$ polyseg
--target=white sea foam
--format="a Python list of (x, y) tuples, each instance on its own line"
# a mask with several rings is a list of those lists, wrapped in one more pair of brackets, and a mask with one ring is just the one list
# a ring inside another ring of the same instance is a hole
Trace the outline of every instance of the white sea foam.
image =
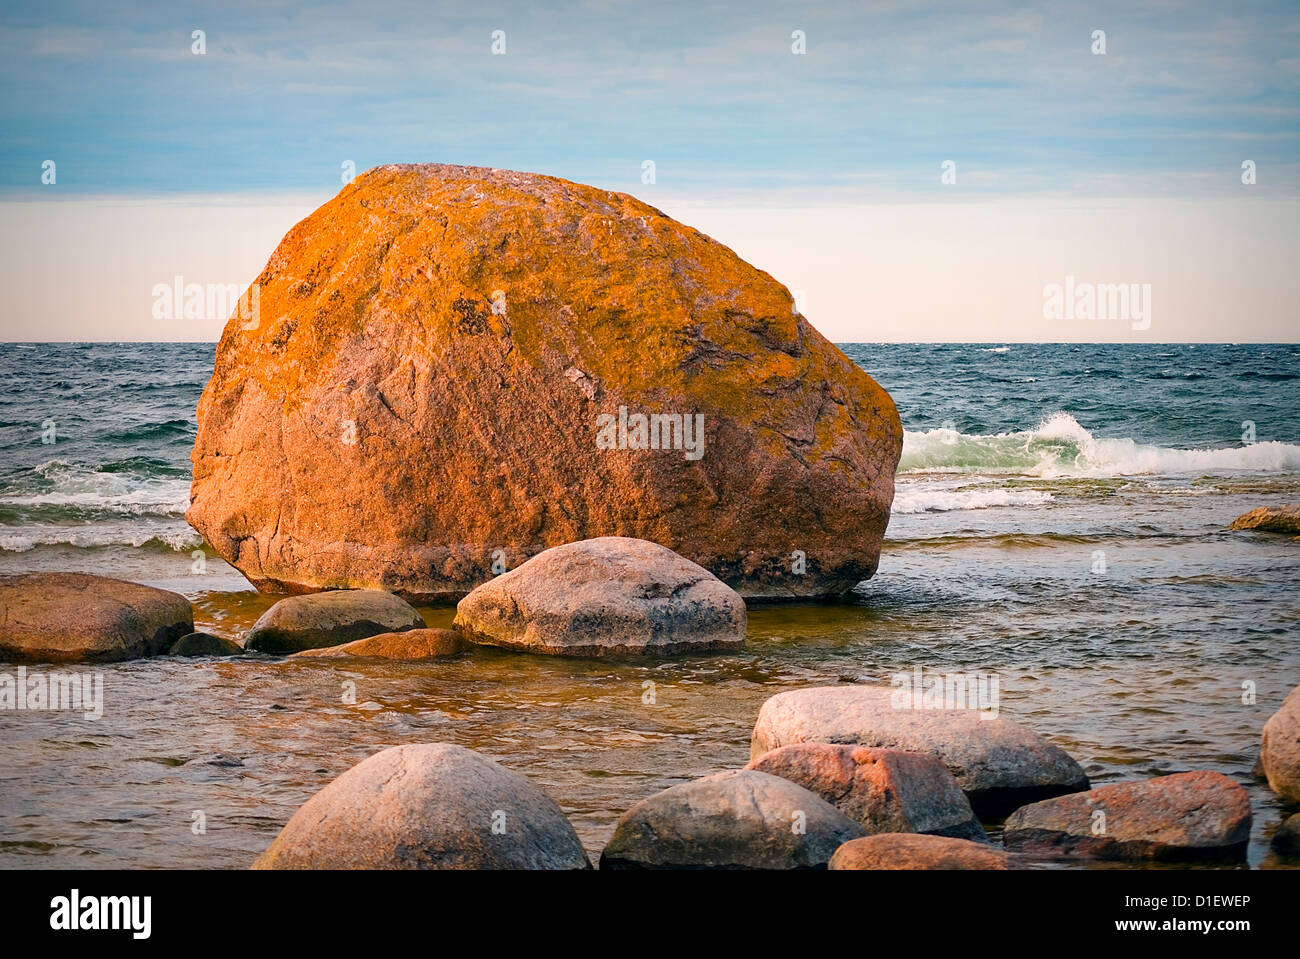
[(109, 526), (96, 527), (27, 527), (11, 528), (0, 536), (0, 551), (22, 553), (40, 546), (64, 545), (85, 548), (124, 546), (136, 548), (155, 541), (179, 552), (189, 551), (201, 545), (202, 539), (193, 529), (126, 529)]
[(189, 504), (190, 481), (182, 477), (155, 477), (143, 478), (126, 473), (106, 473), (58, 460), (51, 460), (37, 466), (33, 471), (50, 483), (52, 487), (42, 492), (19, 493), (0, 496), (0, 506), (20, 508), (65, 507), (87, 510), (98, 510), (126, 515), (183, 515)]
[(1033, 475), (1047, 478), (1198, 474), (1225, 472), (1300, 472), (1300, 446), (1274, 441), (1217, 449), (1183, 449), (1141, 444), (1129, 438), (1097, 438), (1068, 413), (1056, 412), (1030, 431), (990, 435), (972, 435), (941, 428), (920, 432), (905, 431), (900, 473), (942, 472)]
[(896, 514), (910, 514), (984, 509), (995, 507), (1040, 505), (1052, 501), (1053, 497), (1050, 493), (1034, 490), (982, 489), (946, 489), (917, 486), (900, 486), (897, 490), (891, 511)]

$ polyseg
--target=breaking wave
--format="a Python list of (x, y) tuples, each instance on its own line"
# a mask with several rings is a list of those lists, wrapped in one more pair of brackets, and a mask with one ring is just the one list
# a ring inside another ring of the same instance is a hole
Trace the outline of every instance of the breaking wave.
[(943, 428), (914, 432), (906, 430), (898, 473), (968, 473), (1019, 474), (1048, 478), (1077, 476), (1090, 477), (1228, 472), (1300, 472), (1300, 446), (1274, 441), (1220, 449), (1184, 449), (1142, 444), (1128, 438), (1097, 438), (1068, 413), (1056, 412), (1047, 417), (1034, 430), (990, 435), (970, 435)]

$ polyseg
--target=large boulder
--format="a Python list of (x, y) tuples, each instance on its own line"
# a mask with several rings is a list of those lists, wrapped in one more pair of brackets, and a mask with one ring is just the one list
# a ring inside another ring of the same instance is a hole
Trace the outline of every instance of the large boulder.
[(867, 833), (916, 832), (984, 841), (988, 840), (967, 799), (950, 772), (938, 758), (930, 754), (887, 749), (816, 743), (800, 743), (772, 750), (751, 761), (746, 767), (790, 780), (814, 792), (864, 827)]
[(189, 520), (218, 553), (262, 589), (377, 587), (426, 601), (456, 600), (496, 573), (550, 547), (599, 536), (629, 536), (658, 542), (705, 567), (746, 596), (787, 597), (843, 593), (875, 572), (903, 435), (889, 395), (799, 314), (789, 290), (721, 244), (631, 197), (542, 175), (446, 165), (388, 165), (365, 172), (287, 234), (255, 282), (257, 305), (233, 314), (217, 347), (214, 373), (200, 400)]
[(1229, 525), (1229, 530), (1252, 530), (1300, 536), (1300, 506), (1290, 505), (1277, 507), (1260, 507), (1239, 516)]
[(829, 863), (830, 870), (1007, 870), (1013, 868), (1011, 858), (1005, 853), (986, 844), (952, 837), (901, 833), (882, 833), (850, 841), (836, 850)]
[(384, 633), (337, 646), (309, 649), (292, 654), (294, 658), (345, 658), (366, 657), (399, 660), (415, 660), (450, 656), (463, 651), (467, 645), (461, 635), (454, 630), (425, 628), (398, 632)]
[(824, 868), (839, 845), (865, 834), (863, 828), (812, 792), (788, 780), (752, 770), (732, 770), (671, 787), (638, 803), (621, 817), (600, 859), (601, 869), (791, 869)]
[(897, 691), (886, 687), (848, 685), (794, 690), (770, 698), (762, 706), (751, 738), (751, 760), (784, 745), (805, 742), (852, 744), (934, 754), (946, 764), (978, 815), (991, 818), (1038, 799), (1089, 788), (1086, 773), (1069, 755), (1026, 727), (977, 709), (931, 709), (897, 705)]
[(247, 635), (244, 648), (249, 651), (284, 654), (308, 649), (335, 646), (388, 632), (396, 632), (425, 628), (425, 623), (419, 612), (399, 597), (381, 590), (337, 590), (283, 599), (276, 603), (258, 619)]
[(110, 662), (166, 653), (180, 637), (193, 632), (193, 613), (189, 601), (179, 594), (125, 581), (81, 573), (30, 573), (0, 576), (0, 659), (52, 662)]
[(1251, 809), (1246, 791), (1232, 779), (1219, 773), (1201, 770), (1133, 782), (1125, 782), (1098, 787), (1088, 792), (1058, 797), (1029, 805), (1012, 813), (1005, 822), (1003, 837), (1006, 849), (1048, 857), (1080, 856), (1116, 860), (1169, 860), (1211, 858), (1234, 858), (1244, 856), (1250, 833)]
[(1264, 725), (1261, 742), (1260, 765), (1270, 787), (1281, 797), (1291, 803), (1300, 803), (1300, 687), (1296, 687), (1286, 698), (1280, 708)]
[(741, 650), (744, 644), (747, 618), (744, 599), (704, 568), (653, 542), (621, 537), (603, 537), (548, 549), (516, 568), (476, 588), (458, 604), (455, 625), (474, 642), (533, 652), (571, 656), (650, 655)]
[(590, 869), (590, 863), (575, 832), (557, 805), (528, 779), (471, 750), (451, 744), (419, 744), (388, 748), (353, 767), (305, 802), (252, 867), (262, 869)]

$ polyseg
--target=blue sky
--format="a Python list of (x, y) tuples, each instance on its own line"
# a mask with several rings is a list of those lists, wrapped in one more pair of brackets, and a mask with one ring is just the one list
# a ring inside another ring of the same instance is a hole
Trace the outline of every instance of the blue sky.
[[(835, 340), (1300, 341), (1300, 4), (1290, 3), (1067, 3), (763, 2), (415, 2), (38, 3), (7, 0), (0, 13), (0, 280), (7, 292), (0, 339), (216, 339), (225, 316), (192, 323), (151, 319), (151, 290), (180, 276), (199, 284), (248, 284), (287, 230), (340, 189), (343, 164), (432, 161), (531, 170), (631, 193), (715, 237), (801, 295), (810, 321)], [(1067, 279), (1152, 286), (1152, 325), (1054, 321), (1043, 314), (1044, 289)], [(56, 162), (56, 183), (41, 184), (43, 161)], [(505, 55), (493, 55), (493, 31), (505, 31)], [(1242, 162), (1254, 163), (1257, 183), (1242, 184)], [(206, 53), (194, 54), (192, 31), (204, 30)], [(793, 31), (803, 31), (807, 53), (793, 54)], [(941, 182), (944, 161), (955, 163), (956, 182)], [(1093, 53), (1096, 30), (1105, 31), (1105, 55)], [(655, 183), (642, 182), (644, 161), (655, 163)]]
[[(345, 159), (362, 169), (389, 161), (433, 160), (537, 170), (613, 187), (638, 187), (643, 159), (655, 160), (658, 185), (719, 196), (806, 190), (877, 198), (934, 193), (939, 163), (953, 159), (963, 193), (1073, 192), (1076, 196), (1229, 193), (1243, 156), (1258, 163), (1261, 192), (1295, 194), (1300, 143), (1300, 7), (1293, 3), (998, 4), (679, 2), (396, 3), (366, 2), (175, 4), (7, 2), (0, 20), (4, 150), (0, 190), (37, 190), (42, 160), (56, 160), (60, 193), (204, 193), (334, 189)], [(491, 55), (493, 30), (506, 31), (506, 55)], [(791, 32), (806, 33), (807, 55), (791, 54)], [(194, 29), (206, 31), (206, 55), (190, 52)], [(1091, 33), (1105, 30), (1107, 53), (1093, 55)]]

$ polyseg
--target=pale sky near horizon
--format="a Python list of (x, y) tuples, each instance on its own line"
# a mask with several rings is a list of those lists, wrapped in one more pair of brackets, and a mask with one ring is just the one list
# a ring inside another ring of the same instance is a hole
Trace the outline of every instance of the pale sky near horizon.
[[(1300, 341), (1300, 10), (1285, 3), (1154, 2), (1147, 4), (833, 2), (815, 5), (562, 0), (541, 6), (459, 1), (430, 7), (407, 1), (272, 3), (233, 2), (218, 12), (184, 1), (161, 12), (145, 4), (10, 2), (0, 14), (0, 278), (8, 294), (0, 314), (0, 340), (216, 340), (226, 318), (158, 319), (152, 314), (158, 284), (248, 285), (285, 232), (339, 189), (344, 161), (360, 171), (382, 162), (449, 162), (534, 170), (633, 194), (721, 241), (798, 293), (808, 319), (833, 341), (1012, 341), (1227, 342)], [(1044, 315), (1045, 288), (1068, 283), (1149, 288), (1149, 325), (1129, 318), (1059, 319)], [(55, 183), (40, 182), (44, 160), (56, 161)], [(505, 54), (492, 53), (493, 30), (504, 31)], [(655, 183), (642, 182), (644, 160), (655, 161)], [(1256, 183), (1242, 183), (1243, 162), (1253, 162)], [(204, 53), (194, 53), (193, 30), (204, 30)], [(1105, 30), (1106, 53), (1095, 53), (1095, 30)], [(950, 159), (956, 182), (941, 182)]]
[[(1082, 204), (1061, 200), (997, 199), (951, 204), (909, 202), (794, 208), (714, 207), (687, 200), (659, 202), (660, 208), (732, 247), (747, 261), (771, 273), (801, 298), (803, 314), (835, 342), (934, 341), (1295, 342), (1298, 338), (1296, 235), (1300, 200), (1242, 204), (1226, 200), (1159, 199)], [(217, 340), (227, 316), (154, 319), (154, 289), (182, 277), (185, 283), (245, 286), (259, 273), (282, 235), (316, 205), (301, 196), (291, 201), (115, 198), (0, 204), (0, 258), (14, 278), (5, 307), (4, 340)], [(1045, 320), (1043, 286), (1064, 283), (1068, 274), (1077, 282), (1150, 284), (1150, 326), (1139, 331), (1126, 318)]]

